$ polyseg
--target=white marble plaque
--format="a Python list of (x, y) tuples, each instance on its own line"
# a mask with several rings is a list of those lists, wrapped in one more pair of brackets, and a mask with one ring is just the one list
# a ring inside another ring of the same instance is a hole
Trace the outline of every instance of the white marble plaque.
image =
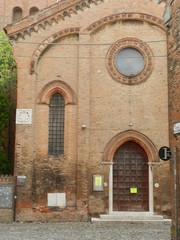
[(16, 109), (16, 124), (32, 124), (32, 109)]

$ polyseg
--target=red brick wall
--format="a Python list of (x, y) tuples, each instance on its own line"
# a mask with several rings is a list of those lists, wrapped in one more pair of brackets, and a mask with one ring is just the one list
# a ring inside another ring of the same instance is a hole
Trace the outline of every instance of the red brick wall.
[[(28, 14), (29, 16), (29, 11), (31, 7), (36, 7), (40, 10), (49, 6), (56, 3), (57, 2), (62, 1), (64, 0), (28, 0), (30, 1), (26, 0), (1, 0), (0, 3), (0, 29), (1, 29), (8, 24), (12, 22), (12, 12), (14, 7), (18, 7), (22, 8), (23, 12), (23, 17), (26, 17)], [(160, 0), (158, 1), (161, 5), (162, 2), (166, 2), (168, 0)]]
[[(170, 143), (172, 151), (175, 146), (176, 146), (177, 150), (177, 165), (178, 189), (178, 193), (179, 193), (180, 184), (179, 186), (180, 175), (180, 135), (175, 136), (173, 133), (173, 124), (180, 121), (180, 1), (178, 0), (174, 0), (171, 5), (171, 9), (172, 13), (171, 18), (166, 24), (167, 24), (168, 34), (168, 64), (169, 86), (169, 110), (170, 132)], [(174, 206), (174, 200), (173, 181), (172, 182), (172, 206)], [(173, 158), (171, 162), (172, 174), (172, 178), (174, 173), (173, 170)], [(180, 223), (180, 207), (178, 211), (179, 219), (179, 225)], [(179, 206), (180, 195), (178, 195), (178, 204)], [(173, 221), (174, 219), (174, 207), (173, 208)]]
[(22, 9), (23, 13), (23, 17), (26, 17), (28, 14), (29, 16), (29, 11), (31, 7), (36, 7), (40, 10), (49, 6), (56, 3), (58, 1), (56, 0), (29, 0), (31, 1), (23, 0), (1, 0), (0, 3), (0, 29), (8, 24), (12, 22), (12, 14), (13, 10), (15, 7), (19, 7)]
[[(153, 143), (155, 151), (147, 150), (152, 171), (154, 184), (157, 183), (159, 187), (155, 188), (151, 180), (152, 198), (150, 202), (154, 202), (154, 212), (166, 213), (170, 210), (169, 197), (169, 162), (159, 161), (157, 154), (157, 150), (164, 145), (169, 145), (168, 128), (168, 113), (167, 70), (167, 56), (166, 33), (162, 24), (161, 17), (164, 10), (164, 4), (158, 5), (156, 1), (137, 1), (123, 0), (119, 9), (119, 0), (114, 0), (110, 5), (110, 1), (98, 2), (97, 6), (93, 4), (74, 14), (70, 1), (64, 2), (71, 7), (66, 10), (72, 17), (56, 18), (60, 11), (50, 19), (52, 11), (45, 13), (48, 19), (40, 22), (38, 28), (27, 27), (27, 21), (7, 27), (9, 33), (15, 31), (17, 39), (14, 43), (14, 55), (18, 65), (18, 80), (17, 93), (18, 97), (17, 108), (31, 108), (33, 113), (33, 120), (31, 125), (17, 125), (16, 134), (15, 175), (25, 175), (27, 179), (26, 185), (18, 188), (17, 220), (21, 221), (26, 220), (81, 220), (88, 219), (87, 213), (92, 216), (109, 211), (109, 166), (101, 162), (113, 161), (113, 159), (103, 158), (106, 147), (113, 138), (122, 132), (139, 132)], [(114, 80), (108, 72), (107, 65), (107, 53), (112, 43), (127, 37), (144, 41), (151, 49), (154, 56), (152, 64), (153, 69), (151, 74), (142, 82), (133, 86), (125, 85), (118, 81)], [(48, 99), (54, 89), (64, 89), (66, 101), (65, 114), (65, 149), (63, 157), (53, 158), (47, 154), (48, 140)], [(56, 208), (47, 208), (47, 193), (66, 193), (67, 199), (67, 206), (64, 210)], [(92, 177), (97, 174), (103, 174), (106, 184), (104, 192), (92, 192)], [(39, 43), (45, 41), (53, 44), (44, 50), (45, 45)], [(16, 34), (18, 30), (25, 34), (24, 39), (20, 39), (21, 34)], [(32, 69), (31, 63), (37, 60), (36, 68)], [(24, 27), (28, 28), (29, 35), (24, 31)], [(34, 20), (38, 23), (38, 14)], [(86, 129), (82, 129), (82, 124), (86, 125)], [(133, 141), (138, 140), (134, 136)]]

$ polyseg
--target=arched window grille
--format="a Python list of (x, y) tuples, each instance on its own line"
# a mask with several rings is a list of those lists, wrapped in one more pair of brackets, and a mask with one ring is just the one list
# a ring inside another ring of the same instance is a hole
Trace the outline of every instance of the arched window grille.
[(29, 11), (29, 15), (32, 15), (38, 12), (40, 10), (36, 7), (31, 7)]
[(22, 19), (23, 15), (23, 12), (21, 8), (19, 7), (15, 7), (13, 10), (13, 20), (12, 18), (13, 22), (15, 21), (18, 21)]
[(62, 95), (58, 93), (56, 93), (51, 97), (49, 105), (49, 132), (48, 151), (49, 155), (57, 156), (63, 154), (64, 154), (64, 115), (65, 103), (64, 99)]

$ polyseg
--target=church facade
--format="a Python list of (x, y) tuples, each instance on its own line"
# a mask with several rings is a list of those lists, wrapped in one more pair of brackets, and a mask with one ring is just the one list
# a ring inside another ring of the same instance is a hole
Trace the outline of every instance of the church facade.
[(13, 45), (14, 55), (18, 68), (16, 125), (15, 168), (17, 198), (16, 215), (17, 221), (38, 220), (87, 221), (89, 217), (120, 212), (136, 212), (168, 215), (171, 209), (170, 198), (170, 176), (169, 161), (159, 160), (158, 151), (162, 146), (169, 146), (167, 54), (167, 38), (162, 16), (166, 4), (150, 0), (143, 1), (93, 0), (67, 0), (59, 2), (20, 21), (7, 26), (5, 30)]

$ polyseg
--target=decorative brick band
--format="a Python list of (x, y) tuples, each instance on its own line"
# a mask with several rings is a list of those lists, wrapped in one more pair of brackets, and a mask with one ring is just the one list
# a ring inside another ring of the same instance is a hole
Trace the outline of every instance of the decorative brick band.
[[(118, 40), (115, 44), (111, 46), (107, 54), (106, 58), (106, 62), (107, 68), (109, 72), (113, 79), (120, 82), (124, 84), (133, 85), (138, 84), (146, 80), (152, 72), (154, 63), (153, 53), (149, 46), (147, 44), (140, 40), (135, 38), (125, 38)], [(137, 50), (140, 52), (144, 59), (144, 69), (138, 74), (134, 76), (129, 77), (122, 74), (120, 72), (117, 68), (115, 62), (116, 56), (119, 51), (126, 48), (132, 48)]]
[(160, 19), (151, 15), (146, 14), (142, 13), (134, 13), (130, 12), (128, 13), (120, 13), (108, 16), (101, 19), (95, 22), (85, 29), (84, 31), (87, 31), (92, 32), (103, 26), (105, 24), (117, 21), (128, 20), (134, 20), (145, 21), (158, 26), (160, 28), (166, 31), (163, 21), (163, 20)]
[(71, 28), (65, 29), (50, 36), (44, 41), (38, 47), (34, 52), (31, 59), (30, 68), (30, 74), (34, 74), (35, 72), (36, 65), (41, 55), (51, 43), (55, 42), (56, 40), (68, 35), (73, 34), (78, 34), (80, 32), (80, 28), (78, 27), (73, 27), (75, 28)]
[(19, 38), (23, 38), (27, 35), (31, 35), (32, 32), (37, 32), (41, 29), (46, 29), (46, 26), (50, 26), (54, 23), (58, 24), (60, 21), (64, 21), (67, 18), (71, 17), (72, 14), (78, 14), (78, 12), (90, 7), (93, 4), (97, 5), (103, 2), (105, 0), (67, 0), (63, 1), (60, 1), (46, 9), (44, 9), (35, 14), (35, 17), (29, 16), (25, 18), (21, 21), (17, 23), (13, 23), (8, 25), (5, 29), (7, 33), (11, 40), (18, 40)]
[(110, 140), (110, 141), (107, 145), (104, 151), (102, 162), (111, 162), (117, 149), (124, 143), (130, 141), (134, 141), (142, 147), (145, 151), (147, 155), (149, 164), (150, 163), (153, 162), (159, 162), (158, 152), (155, 146), (151, 140), (146, 136), (143, 134), (133, 130), (128, 130), (121, 133), (120, 133)]
[(38, 104), (49, 104), (50, 99), (53, 94), (57, 92), (58, 92), (64, 97), (65, 103), (66, 104), (76, 104), (77, 102), (76, 96), (72, 88), (66, 83), (62, 81), (58, 80), (54, 80), (45, 85), (41, 90), (38, 96), (37, 101)]

